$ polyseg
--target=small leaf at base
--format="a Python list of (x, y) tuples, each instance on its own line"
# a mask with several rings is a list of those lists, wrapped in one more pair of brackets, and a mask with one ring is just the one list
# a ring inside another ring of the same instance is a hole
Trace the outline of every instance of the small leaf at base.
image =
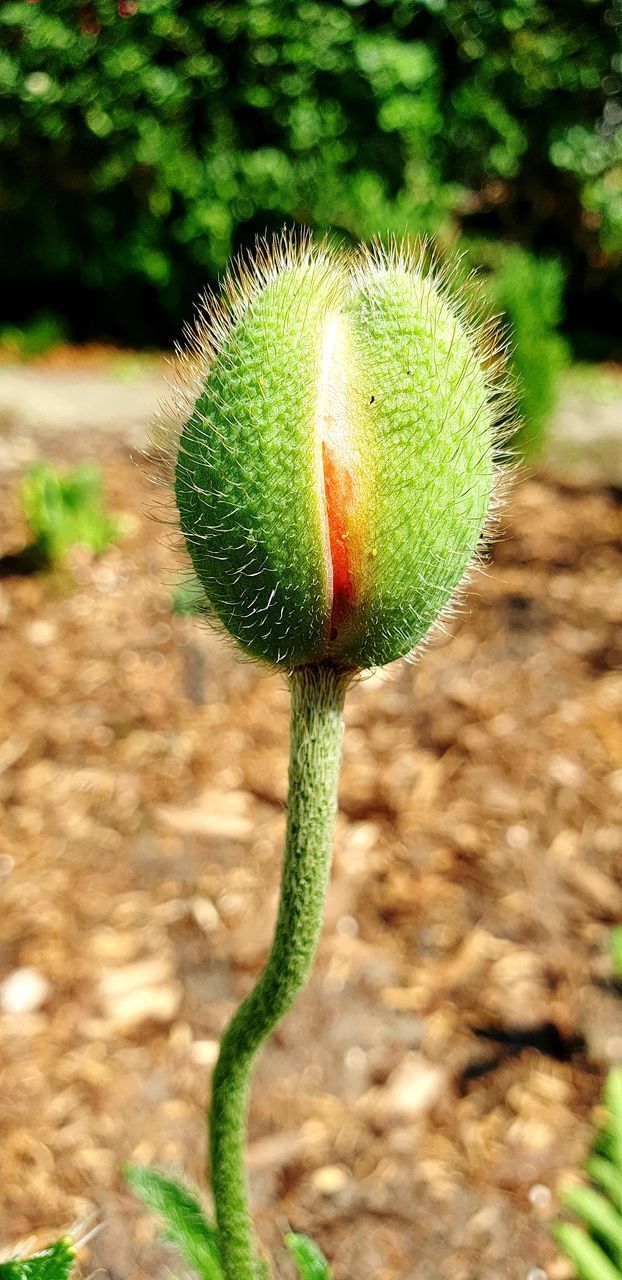
[(14, 1259), (0, 1264), (0, 1280), (68, 1280), (75, 1257), (75, 1250), (70, 1240), (64, 1238), (26, 1259)]
[(590, 1238), (584, 1230), (570, 1223), (558, 1223), (553, 1226), (552, 1233), (557, 1243), (576, 1268), (581, 1280), (620, 1280), (620, 1273), (596, 1242)]
[(166, 1225), (165, 1238), (175, 1244), (187, 1261), (204, 1280), (223, 1280), (215, 1228), (208, 1221), (197, 1196), (186, 1187), (167, 1177), (153, 1167), (126, 1166), (124, 1172), (126, 1181), (143, 1203), (160, 1215)]
[(593, 1155), (585, 1162), (585, 1170), (607, 1195), (618, 1212), (622, 1215), (622, 1172), (618, 1171), (611, 1162), (598, 1155)]
[(617, 977), (622, 981), (622, 925), (617, 925), (611, 931), (610, 937), (611, 951), (615, 972)]
[(285, 1244), (298, 1269), (300, 1280), (331, 1280), (330, 1271), (327, 1261), (316, 1244), (309, 1238), (301, 1234), (289, 1233), (285, 1238)]

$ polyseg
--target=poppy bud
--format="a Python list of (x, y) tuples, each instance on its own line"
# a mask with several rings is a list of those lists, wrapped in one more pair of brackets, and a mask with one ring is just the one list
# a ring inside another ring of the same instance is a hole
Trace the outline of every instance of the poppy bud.
[(425, 254), (396, 247), (348, 254), (283, 237), (228, 279), (220, 304), (204, 304), (205, 321), (193, 335), (195, 382), (188, 415), (180, 431), (175, 466), (175, 492), (183, 534), (211, 613), (250, 655), (289, 668), (320, 660), (359, 670), (406, 654), (424, 638), (464, 576), (486, 522), (493, 489), (498, 392), (492, 384), (490, 352), (483, 353), (476, 326), (437, 271), (426, 268)]

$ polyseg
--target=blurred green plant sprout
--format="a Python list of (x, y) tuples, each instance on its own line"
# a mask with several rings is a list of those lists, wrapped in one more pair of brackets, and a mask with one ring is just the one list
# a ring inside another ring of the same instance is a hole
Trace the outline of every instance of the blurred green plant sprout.
[(174, 614), (189, 616), (200, 616), (204, 610), (205, 604), (205, 593), (200, 583), (194, 574), (188, 574), (174, 585), (171, 595), (170, 606)]
[(0, 354), (15, 359), (25, 360), (37, 358), (67, 339), (66, 327), (60, 316), (55, 313), (41, 312), (36, 314), (26, 323), (20, 326), (12, 325), (0, 326)]
[(553, 1228), (553, 1236), (560, 1248), (573, 1263), (581, 1280), (621, 1280), (622, 1274), (622, 1068), (614, 1068), (607, 1078), (603, 1093), (604, 1121), (595, 1141), (594, 1150), (586, 1162), (585, 1169), (593, 1185), (574, 1184), (565, 1191), (561, 1201), (567, 1209), (582, 1221), (582, 1227), (570, 1222), (557, 1222)]
[(614, 927), (611, 931), (610, 943), (612, 960), (615, 974), (618, 981), (622, 983), (622, 924)]
[(123, 518), (105, 512), (101, 473), (98, 468), (91, 465), (79, 466), (68, 472), (62, 472), (46, 460), (30, 465), (22, 483), (20, 496), (25, 519), (35, 539), (22, 555), (36, 567), (60, 569), (66, 564), (68, 555), (75, 546), (84, 546), (96, 557), (121, 536), (124, 526)]
[(68, 1280), (76, 1255), (76, 1250), (71, 1240), (64, 1238), (26, 1258), (17, 1258), (0, 1263), (0, 1280)]

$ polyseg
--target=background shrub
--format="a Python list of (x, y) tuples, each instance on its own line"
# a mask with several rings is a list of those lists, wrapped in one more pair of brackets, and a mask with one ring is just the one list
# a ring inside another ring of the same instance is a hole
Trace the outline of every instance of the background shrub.
[(568, 345), (558, 332), (563, 316), (562, 304), (565, 276), (560, 260), (554, 257), (536, 257), (520, 247), (482, 241), (469, 245), (465, 263), (476, 265), (493, 308), (505, 321), (509, 336), (511, 362), (517, 390), (516, 404), (521, 424), (512, 445), (524, 456), (536, 455), (544, 443), (547, 426), (556, 403), (559, 376), (569, 358)]
[(518, 409), (522, 424), (514, 443), (524, 455), (536, 454), (544, 442), (546, 428), (555, 405), (559, 375), (567, 359), (567, 345), (557, 332), (560, 323), (564, 274), (559, 260), (552, 258), (535, 258), (516, 247), (503, 252), (499, 271), (495, 281), (495, 294), (501, 309), (508, 317), (512, 338), (512, 362), (518, 386)]
[(7, 283), (1, 319), (18, 323), (35, 310), (62, 309), (77, 336), (109, 334), (122, 340), (169, 343), (200, 287), (222, 270), (233, 249), (263, 231), (294, 219), (362, 238), (378, 231), (433, 231), (452, 243), (461, 230), (518, 242), (538, 254), (555, 251), (568, 275), (567, 314), (571, 326), (610, 331), (622, 288), (618, 267), (622, 253), (621, 0), (367, 0), (196, 0), (192, 5), (181, 0), (5, 0), (0, 9), (0, 268)]

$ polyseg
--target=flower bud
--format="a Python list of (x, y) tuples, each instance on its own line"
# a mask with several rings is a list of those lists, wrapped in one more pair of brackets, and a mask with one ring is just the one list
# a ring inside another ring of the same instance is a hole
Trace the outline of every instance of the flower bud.
[(386, 663), (410, 651), (425, 637), (464, 576), (486, 522), (493, 489), (498, 392), (492, 383), (490, 351), (483, 352), (474, 322), (436, 271), (426, 267), (424, 254), (394, 247), (348, 254), (283, 237), (227, 280), (222, 303), (205, 303), (205, 321), (193, 334), (194, 387), (179, 438), (175, 468), (175, 492), (183, 534), (211, 613), (250, 655), (288, 668), (323, 660), (355, 669)]

